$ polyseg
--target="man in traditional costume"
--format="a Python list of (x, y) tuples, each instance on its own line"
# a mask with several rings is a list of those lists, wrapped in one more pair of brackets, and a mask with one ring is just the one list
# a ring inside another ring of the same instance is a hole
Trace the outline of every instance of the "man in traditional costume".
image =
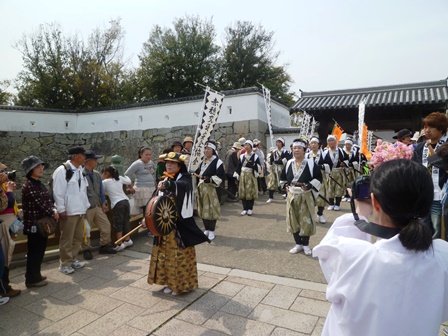
[(253, 152), (254, 143), (250, 140), (246, 140), (244, 145), (245, 153), (240, 155), (238, 165), (234, 175), (239, 182), (239, 190), (238, 188), (239, 197), (242, 201), (243, 209), (241, 213), (242, 216), (247, 215), (251, 216), (253, 213), (254, 200), (258, 198), (258, 185), (257, 178), (261, 172), (261, 167), (258, 155)]
[(342, 198), (345, 194), (346, 189), (343, 168), (349, 166), (348, 156), (341, 148), (337, 146), (337, 138), (333, 135), (329, 135), (327, 138), (328, 147), (324, 152), (324, 158), (325, 170), (328, 175), (328, 195), (330, 204), (327, 209), (330, 210), (339, 211)]
[(224, 168), (223, 163), (219, 158), (216, 151), (216, 144), (210, 141), (206, 143), (204, 151), (204, 158), (194, 175), (198, 178), (196, 198), (199, 217), (201, 217), (203, 221), (205, 229), (204, 234), (211, 240), (215, 239), (215, 233), (216, 223), (220, 216), (220, 194), (217, 189), (221, 184), (224, 178)]
[(267, 187), (269, 194), (269, 198), (267, 201), (267, 203), (273, 202), (274, 192), (281, 189), (280, 182), (280, 175), (287, 161), (291, 159), (292, 157), (291, 153), (287, 150), (285, 146), (285, 142), (284, 138), (280, 137), (276, 140), (276, 148), (272, 148), (268, 156), (267, 163), (269, 163), (269, 174), (267, 178)]
[(319, 197), (314, 201), (316, 201), (316, 205), (318, 209), (317, 214), (319, 222), (323, 224), (327, 222), (323, 216), (324, 209), (326, 204), (323, 198), (327, 198), (327, 188), (328, 180), (327, 174), (325, 174), (324, 166), (323, 153), (322, 149), (320, 147), (320, 140), (316, 137), (311, 137), (309, 145), (309, 151), (305, 154), (305, 158), (314, 160), (315, 165), (317, 165), (321, 170), (322, 178), (321, 187), (318, 193), (323, 197)]
[(288, 161), (282, 173), (281, 178), (286, 181), (287, 190), (286, 211), (286, 217), (287, 231), (292, 233), (296, 244), (289, 252), (295, 254), (303, 250), (306, 255), (311, 255), (312, 251), (309, 246), (309, 237), (315, 234), (316, 230), (315, 224), (313, 220), (314, 209), (316, 204), (315, 200), (318, 196), (322, 180), (321, 170), (315, 162), (313, 158), (305, 159), (305, 151), (308, 145), (306, 139), (300, 138), (293, 141), (293, 158)]
[(196, 260), (195, 245), (200, 244), (209, 240), (200, 229), (197, 225), (193, 217), (193, 191), (191, 175), (187, 171), (185, 164), (186, 155), (173, 152), (158, 157), (165, 160), (166, 170), (163, 176), (163, 180), (158, 183), (158, 196), (167, 195), (173, 198), (175, 204), (177, 213), (176, 228), (167, 235), (154, 237), (154, 243), (152, 251), (148, 279), (148, 284), (156, 284), (166, 286), (163, 290), (164, 293), (169, 294), (176, 295), (183, 292), (188, 292), (198, 288), (198, 277)]

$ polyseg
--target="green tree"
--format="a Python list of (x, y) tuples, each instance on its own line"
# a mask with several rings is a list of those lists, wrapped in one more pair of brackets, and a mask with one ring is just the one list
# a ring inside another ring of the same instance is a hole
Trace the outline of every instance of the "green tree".
[(223, 48), (222, 57), (220, 84), (221, 89), (231, 89), (257, 86), (261, 83), (271, 90), (271, 95), (282, 99), (289, 103), (293, 102), (292, 95), (289, 91), (292, 81), (291, 77), (286, 70), (286, 65), (281, 66), (275, 65), (281, 52), (274, 52), (274, 43), (273, 38), (274, 32), (268, 32), (260, 26), (256, 27), (251, 22), (243, 21), (238, 21), (233, 25), (225, 28), (225, 44)]
[(9, 80), (2, 80), (4, 81), (0, 81), (0, 105), (12, 105), (15, 97), (14, 94), (10, 93), (11, 92), (6, 91), (11, 84), (11, 81)]
[(36, 34), (26, 35), (16, 44), (16, 48), (21, 52), (24, 63), (24, 70), (19, 74), (17, 82), (18, 98), (18, 103), (22, 105), (66, 109), (94, 108), (127, 103), (123, 99), (122, 89), (125, 84), (125, 64), (123, 60), (124, 38), (124, 32), (119, 19), (110, 21), (110, 27), (104, 30), (95, 29), (90, 36), (87, 43), (75, 35), (71, 37), (64, 37), (60, 26), (56, 24), (41, 24)]
[(211, 20), (202, 21), (197, 17), (188, 17), (174, 20), (173, 24), (174, 28), (162, 28), (156, 25), (151, 32), (148, 40), (144, 44), (142, 52), (139, 56), (140, 66), (138, 73), (141, 96), (142, 100), (154, 99), (158, 100), (192, 95), (200, 93), (202, 89), (196, 86), (195, 82), (213, 86), (216, 81), (216, 69), (219, 47), (214, 44), (215, 30)]

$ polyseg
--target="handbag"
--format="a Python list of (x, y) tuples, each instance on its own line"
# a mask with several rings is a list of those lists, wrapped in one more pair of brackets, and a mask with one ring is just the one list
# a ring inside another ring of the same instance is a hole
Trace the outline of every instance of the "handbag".
[(37, 233), (39, 233), (44, 238), (49, 236), (55, 233), (57, 226), (56, 220), (52, 217), (47, 216), (35, 221), (35, 224), (37, 229)]
[(23, 224), (20, 220), (21, 219), (16, 218), (11, 224), (9, 228), (12, 233), (16, 235), (23, 232), (24, 225)]

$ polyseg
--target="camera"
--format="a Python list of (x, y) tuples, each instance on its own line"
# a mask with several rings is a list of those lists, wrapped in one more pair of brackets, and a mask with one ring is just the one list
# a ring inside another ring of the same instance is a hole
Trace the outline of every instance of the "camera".
[(15, 181), (16, 179), (16, 170), (14, 170), (10, 172), (4, 171), (5, 170), (0, 170), (0, 173), (2, 173), (6, 174), (9, 181)]
[(362, 175), (357, 177), (353, 183), (351, 188), (352, 192), (352, 199), (353, 199), (363, 200), (370, 199), (370, 176), (364, 175)]

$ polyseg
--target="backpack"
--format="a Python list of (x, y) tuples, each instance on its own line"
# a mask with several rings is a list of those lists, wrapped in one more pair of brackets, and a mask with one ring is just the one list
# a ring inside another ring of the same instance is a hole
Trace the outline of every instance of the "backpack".
[[(61, 165), (64, 166), (64, 167), (66, 171), (66, 179), (67, 183), (69, 182), (72, 177), (74, 173), (71, 168), (70, 164), (66, 162)], [(49, 182), (49, 186), (48, 190), (52, 201), (54, 202), (53, 187), (53, 176), (52, 176)]]

